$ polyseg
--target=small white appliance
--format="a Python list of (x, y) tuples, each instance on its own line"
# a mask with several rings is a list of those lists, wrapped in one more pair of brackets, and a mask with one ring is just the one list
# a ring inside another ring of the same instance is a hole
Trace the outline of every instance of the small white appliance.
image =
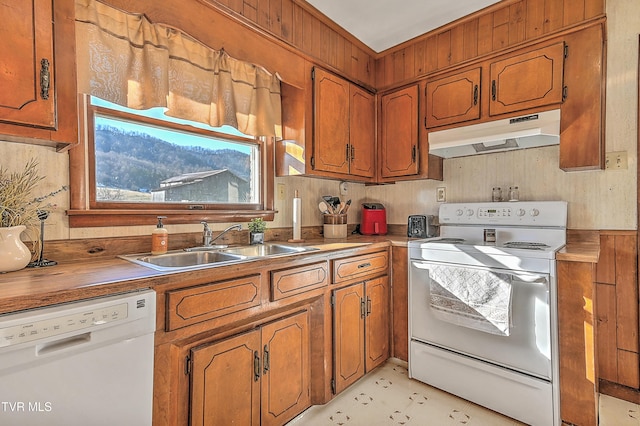
[(137, 425), (152, 425), (154, 338), (156, 311), (155, 291), (144, 290), (135, 292), (91, 299), (13, 313), (0, 316), (0, 425)]
[(561, 202), (536, 202), (459, 203), (442, 204), (439, 211), (440, 237), (409, 241), (409, 373), (411, 377), (531, 425), (560, 426), (559, 407), (556, 252), (566, 244), (567, 203)]

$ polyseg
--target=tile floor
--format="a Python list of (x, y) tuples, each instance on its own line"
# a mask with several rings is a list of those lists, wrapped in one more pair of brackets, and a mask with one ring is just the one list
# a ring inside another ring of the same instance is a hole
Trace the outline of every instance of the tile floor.
[[(387, 363), (367, 375), (324, 406), (313, 406), (287, 424), (291, 426), (323, 426), (334, 425), (357, 426), (415, 425), (424, 426), (464, 425), (503, 426), (523, 425), (521, 423), (492, 411), (407, 377), (407, 363), (396, 359), (390, 359)], [(600, 399), (600, 426), (640, 426), (640, 406), (603, 395)]]

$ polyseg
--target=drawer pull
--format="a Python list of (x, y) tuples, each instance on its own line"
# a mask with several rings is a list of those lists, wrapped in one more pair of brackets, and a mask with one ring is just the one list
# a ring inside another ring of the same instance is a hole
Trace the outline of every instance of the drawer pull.
[(358, 269), (367, 268), (367, 267), (371, 267), (371, 263), (369, 262), (365, 263), (364, 263), (357, 266)]

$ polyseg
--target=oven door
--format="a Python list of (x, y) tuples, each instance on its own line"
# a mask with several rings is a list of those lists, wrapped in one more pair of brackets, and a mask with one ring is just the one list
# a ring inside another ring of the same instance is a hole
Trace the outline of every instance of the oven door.
[[(552, 373), (551, 357), (552, 351), (551, 314), (550, 301), (556, 299), (550, 292), (550, 275), (493, 268), (458, 265), (436, 262), (411, 260), (409, 304), (410, 308), (409, 325), (410, 339), (425, 343), (551, 381)], [(456, 281), (472, 281), (464, 285), (475, 291), (487, 292), (487, 297), (475, 295), (467, 297), (457, 296), (462, 290), (456, 287)], [(478, 300), (483, 300), (488, 306), (478, 307)], [(500, 297), (492, 297), (501, 292)]]

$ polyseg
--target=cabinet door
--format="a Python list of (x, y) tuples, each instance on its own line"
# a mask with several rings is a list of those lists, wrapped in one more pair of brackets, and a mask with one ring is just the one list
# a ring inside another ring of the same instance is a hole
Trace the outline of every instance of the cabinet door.
[(260, 358), (262, 352), (260, 342), (260, 331), (256, 330), (213, 344), (192, 349), (191, 418), (191, 425), (260, 425)]
[(349, 113), (350, 83), (319, 68), (314, 68), (314, 85), (313, 99), (314, 113), (313, 166), (315, 170), (322, 171), (347, 174), (349, 170)]
[(373, 178), (375, 170), (375, 97), (368, 92), (351, 84), (350, 95), (350, 150), (349, 154), (350, 162), (350, 174), (365, 177)]
[(558, 313), (558, 324), (560, 412), (563, 423), (579, 425), (598, 425), (598, 393), (597, 372), (598, 354), (595, 347), (595, 318), (593, 313), (595, 270), (595, 264), (583, 262), (557, 261)]
[(392, 249), (391, 283), (392, 295), (392, 315), (393, 357), (403, 360), (408, 362), (408, 251), (407, 247), (393, 246)]
[(0, 49), (3, 53), (2, 68), (0, 75), (0, 121), (17, 124), (47, 128), (55, 128), (55, 94), (53, 90), (55, 86), (53, 38), (53, 1), (26, 1), (0, 0), (0, 14), (4, 23), (0, 27)]
[(341, 289), (335, 290), (333, 295), (334, 299), (333, 307), (334, 313), (334, 371), (335, 393), (339, 393), (364, 375), (365, 371), (364, 358), (364, 320), (365, 312), (364, 283), (359, 283)]
[(550, 46), (495, 62), (490, 64), (491, 92), (489, 111), (490, 116), (548, 105), (561, 103), (563, 94), (564, 43), (558, 43)]
[[(0, 15), (4, 19), (0, 31), (0, 49), (2, 56), (0, 71), (0, 133), (6, 141), (42, 144), (61, 150), (78, 143), (78, 135), (74, 16), (75, 4), (73, 0), (44, 0), (22, 1), (0, 0)], [(48, 85), (48, 91), (42, 92)]]
[(426, 86), (426, 127), (428, 128), (457, 123), (480, 118), (480, 97), (481, 67), (428, 82)]
[(418, 84), (381, 96), (381, 113), (380, 168), (381, 178), (413, 175), (418, 173), (417, 153), (418, 145)]
[(368, 373), (389, 358), (389, 331), (390, 325), (389, 294), (389, 284), (388, 275), (366, 282), (366, 310), (365, 333), (365, 368)]
[(310, 406), (310, 365), (309, 316), (307, 311), (263, 326), (262, 331), (263, 359), (262, 394), (262, 426), (283, 425)]

